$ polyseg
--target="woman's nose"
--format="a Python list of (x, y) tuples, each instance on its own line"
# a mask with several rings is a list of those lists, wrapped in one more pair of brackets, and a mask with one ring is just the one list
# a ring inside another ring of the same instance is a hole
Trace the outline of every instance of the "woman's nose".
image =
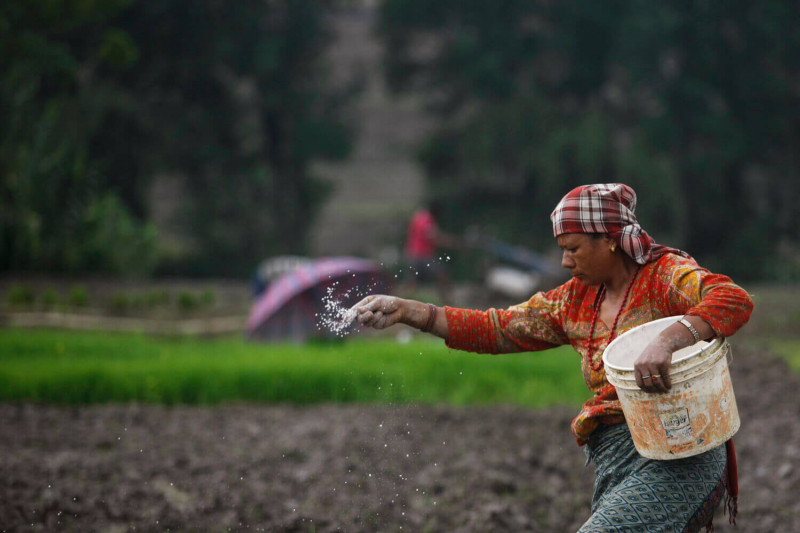
[(574, 261), (570, 258), (568, 256), (566, 250), (562, 255), (561, 266), (568, 269), (573, 267), (574, 265)]

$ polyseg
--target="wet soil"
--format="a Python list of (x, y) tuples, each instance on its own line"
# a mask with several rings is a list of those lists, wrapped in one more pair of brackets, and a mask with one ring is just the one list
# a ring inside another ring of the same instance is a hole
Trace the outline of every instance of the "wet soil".
[[(575, 408), (533, 410), (510, 406), (476, 407), (373, 405), (169, 407), (144, 405), (109, 405), (82, 407), (0, 404), (0, 531), (261, 531), (284, 532), (574, 532), (588, 516), (593, 475), (568, 428)], [(737, 350), (731, 372), (743, 426), (735, 438), (740, 471), (740, 513), (735, 529), (720, 512), (714, 521), (718, 532), (755, 532), (796, 531), (800, 520), (800, 379), (780, 360), (757, 347)]]

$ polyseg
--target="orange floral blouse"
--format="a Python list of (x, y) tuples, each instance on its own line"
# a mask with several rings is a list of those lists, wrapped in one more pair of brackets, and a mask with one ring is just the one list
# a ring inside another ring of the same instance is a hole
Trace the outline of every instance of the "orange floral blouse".
[[(600, 364), (602, 353), (611, 340), (609, 328), (598, 318), (591, 347), (589, 337), (594, 308), (600, 286), (585, 286), (574, 278), (555, 289), (535, 294), (526, 302), (503, 310), (491, 309), (483, 311), (445, 307), (449, 330), (448, 347), (478, 353), (509, 353), (544, 350), (569, 343), (580, 355), (584, 379), (593, 397), (587, 401), (572, 423), (572, 430), (579, 444), (583, 445), (600, 423), (613, 424), (625, 422), (615, 388), (606, 381), (604, 368)], [(732, 335), (749, 320), (753, 304), (749, 294), (726, 276), (712, 273), (698, 265), (694, 260), (674, 254), (667, 254), (641, 267), (617, 325), (616, 335), (653, 320), (676, 315), (692, 315), (700, 317), (709, 324), (718, 336), (727, 337)], [(593, 371), (590, 359), (600, 369)]]

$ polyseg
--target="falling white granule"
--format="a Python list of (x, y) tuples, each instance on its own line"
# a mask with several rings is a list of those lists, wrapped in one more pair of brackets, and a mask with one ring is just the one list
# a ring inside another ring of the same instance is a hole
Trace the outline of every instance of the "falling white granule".
[(322, 298), (324, 309), (323, 313), (318, 313), (318, 326), (327, 330), (342, 338), (353, 331), (351, 327), (357, 315), (357, 310), (350, 305), (346, 305), (345, 302), (355, 302), (369, 294), (374, 287), (373, 285), (362, 288), (358, 287), (354, 287), (344, 291), (337, 291), (338, 282), (328, 287), (326, 291), (326, 295)]

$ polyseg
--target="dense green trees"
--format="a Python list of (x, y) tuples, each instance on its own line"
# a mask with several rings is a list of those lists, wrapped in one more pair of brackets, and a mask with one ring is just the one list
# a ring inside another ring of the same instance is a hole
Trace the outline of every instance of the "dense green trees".
[(112, 24), (123, 8), (122, 1), (92, 2), (31, 1), (27, 2), (4, 2), (0, 8), (0, 111), (4, 123), (0, 133), (0, 269), (33, 268), (47, 270), (93, 270), (146, 272), (154, 265), (154, 228), (143, 221), (140, 191), (142, 173), (114, 162), (114, 157), (99, 150), (104, 122), (111, 116), (131, 114), (138, 104), (127, 89), (115, 82), (113, 75), (136, 61), (136, 49), (127, 33)]
[[(150, 273), (160, 260), (161, 271), (241, 276), (267, 254), (303, 251), (307, 231), (327, 189), (309, 171), (310, 162), (318, 158), (341, 158), (349, 152), (350, 136), (343, 117), (348, 89), (330, 87), (321, 59), (330, 37), (326, 17), (333, 2), (315, 0), (218, 2), (211, 0), (30, 0), (3, 3), (0, 9), (0, 107), (4, 121), (0, 145), (0, 269), (94, 271), (136, 274)], [(158, 258), (153, 227), (149, 222), (146, 196), (152, 177), (163, 172), (183, 181), (186, 196), (175, 200), (192, 246), (180, 254)]]
[(796, 3), (743, 1), (722, 3), (672, 1), (655, 4), (639, 0), (532, 2), (518, 0), (482, 1), (387, 0), (383, 5), (380, 34), (385, 37), (388, 79), (395, 90), (420, 92), (443, 121), (441, 129), (421, 148), (421, 159), (433, 183), (435, 194), (449, 198), (457, 224), (486, 224), (505, 237), (525, 235), (524, 244), (543, 245), (552, 237), (547, 230), (547, 215), (562, 193), (578, 183), (625, 180), (639, 191), (642, 223), (658, 240), (685, 248), (711, 266), (745, 278), (800, 277), (797, 243), (800, 238), (800, 159), (800, 92), (800, 36), (793, 23), (799, 13)]
[(126, 72), (126, 84), (147, 97), (152, 116), (159, 117), (162, 168), (182, 176), (189, 196), (184, 206), (187, 224), (199, 253), (167, 266), (177, 272), (211, 275), (243, 275), (267, 255), (304, 252), (307, 232), (328, 189), (310, 173), (309, 163), (318, 158), (341, 158), (348, 154), (350, 139), (343, 115), (348, 94), (347, 88), (336, 89), (327, 81), (322, 56), (330, 39), (330, 27), (325, 18), (332, 2), (309, 0), (269, 2), (252, 0), (230, 3), (192, 0), (142, 1), (132, 4), (125, 17), (142, 55), (137, 67)]
[[(383, 0), (377, 32), (384, 39), (387, 78), (393, 90), (419, 93), (442, 124), (420, 149), (434, 195), (448, 199), (454, 226), (479, 225), (501, 238), (536, 247), (552, 245), (546, 217), (561, 194), (574, 185), (594, 181), (625, 180), (639, 191), (642, 224), (660, 241), (685, 248), (710, 266), (744, 278), (800, 279), (800, 135), (800, 34), (794, 26), (800, 9), (790, 0), (709, 2), (623, 0), (538, 2), (518, 0)], [(326, 197), (326, 186), (310, 172), (311, 161), (346, 157), (352, 140), (346, 119), (351, 88), (331, 83), (323, 57), (331, 36), (328, 15), (341, 4), (335, 0), (244, 0), (226, 3), (213, 0), (15, 0), (0, 3), (0, 233), (0, 270), (94, 271), (131, 274), (164, 273), (243, 275), (261, 258), (276, 253), (303, 253), (314, 214)], [(156, 229), (150, 221), (148, 191), (158, 175), (182, 182), (184, 195), (175, 200), (190, 246), (180, 250), (156, 250)]]

